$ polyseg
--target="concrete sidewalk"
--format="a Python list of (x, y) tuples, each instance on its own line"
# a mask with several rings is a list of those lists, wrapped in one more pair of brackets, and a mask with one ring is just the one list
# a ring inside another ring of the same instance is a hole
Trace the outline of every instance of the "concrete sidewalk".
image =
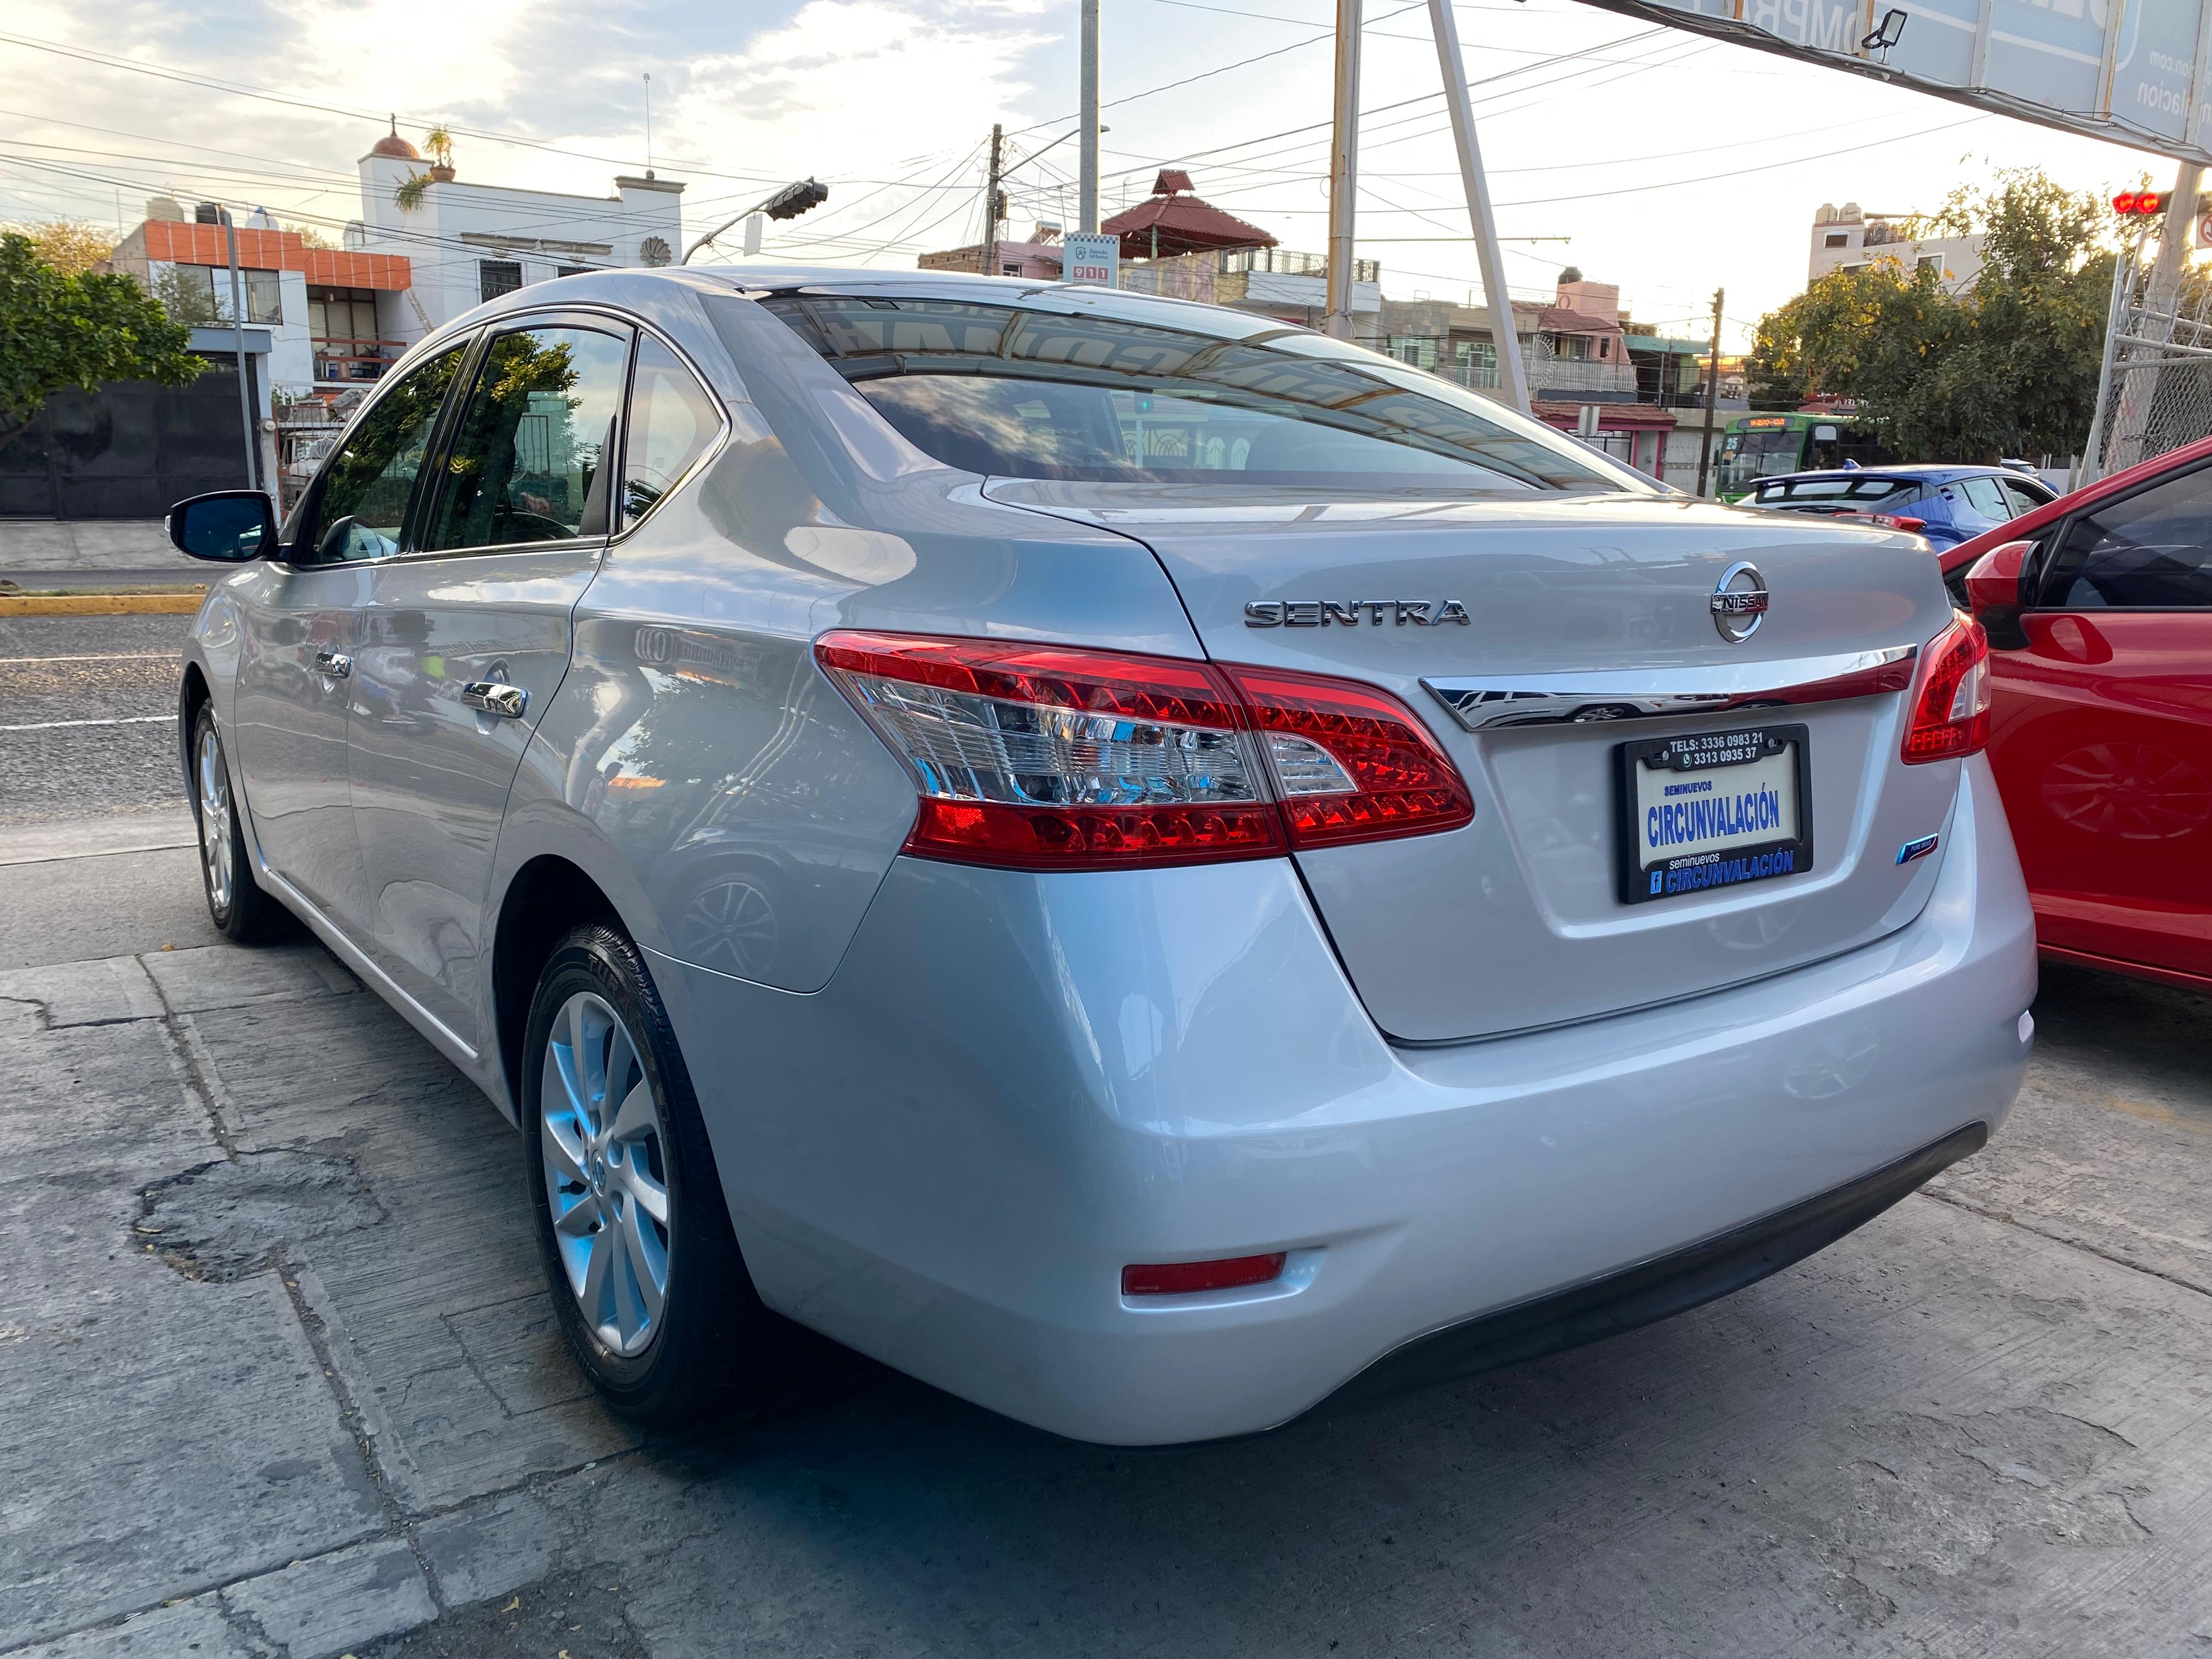
[(88, 574), (146, 573), (175, 576), (183, 580), (204, 581), (209, 567), (185, 557), (170, 543), (161, 520), (70, 520), (0, 518), (0, 574), (31, 586), (18, 573), (48, 577)]
[(801, 1655), (1442, 1659), (1447, 1655), (1827, 1659), (1846, 1655), (2203, 1659), (2212, 1653), (2212, 1108), (2200, 998), (2051, 969), (2028, 1091), (1993, 1146), (1832, 1249), (1731, 1298), (1604, 1344), (1244, 1441), (1159, 1455), (1088, 1448), (1037, 1434), (825, 1346), (787, 1377), (793, 1402), (691, 1437), (644, 1437), (603, 1413), (562, 1350), (532, 1241), (515, 1134), (488, 1103), (318, 945), (191, 947), (108, 872), (139, 862), (177, 884), (197, 878), (184, 837), (174, 815), (100, 836), (44, 826), (15, 849), (49, 861), (0, 866), (0, 931), (58, 926), (9, 902), (8, 882), (55, 887), (69, 847), (116, 915), (100, 957), (0, 975), (0, 1165), (13, 1175), (0, 1229), (0, 1652), (57, 1659), (271, 1659)]

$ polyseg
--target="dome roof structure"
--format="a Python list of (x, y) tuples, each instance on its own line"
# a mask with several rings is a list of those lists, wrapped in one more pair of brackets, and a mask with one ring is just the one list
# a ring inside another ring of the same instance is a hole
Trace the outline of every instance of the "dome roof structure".
[(375, 142), (369, 152), (371, 155), (412, 161), (421, 161), (420, 152), (410, 143), (396, 133), (396, 114), (392, 120), (391, 131)]

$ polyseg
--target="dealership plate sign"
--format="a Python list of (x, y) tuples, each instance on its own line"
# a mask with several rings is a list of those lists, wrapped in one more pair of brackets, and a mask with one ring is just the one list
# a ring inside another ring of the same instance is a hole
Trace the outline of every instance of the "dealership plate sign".
[(2211, 0), (1588, 0), (1603, 9), (1905, 85), (1978, 107), (2212, 166), (2212, 81), (2205, 69)]

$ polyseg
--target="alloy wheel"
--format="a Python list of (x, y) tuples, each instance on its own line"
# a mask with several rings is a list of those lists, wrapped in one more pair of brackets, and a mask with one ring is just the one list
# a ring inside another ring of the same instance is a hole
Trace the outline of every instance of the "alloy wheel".
[(200, 731), (195, 766), (200, 838), (210, 899), (219, 912), (228, 908), (232, 897), (234, 826), (228, 775), (217, 736), (210, 720)]
[(578, 991), (562, 1004), (551, 1024), (542, 1062), (539, 1128), (545, 1191), (559, 1257), (585, 1322), (608, 1348), (626, 1358), (641, 1353), (659, 1333), (668, 1287), (672, 1235), (665, 1126), (633, 1036), (612, 1006), (596, 994)]

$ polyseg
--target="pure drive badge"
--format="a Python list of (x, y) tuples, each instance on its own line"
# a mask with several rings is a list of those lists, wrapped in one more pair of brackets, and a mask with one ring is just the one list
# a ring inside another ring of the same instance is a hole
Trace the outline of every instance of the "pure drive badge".
[(1471, 621), (1462, 601), (1443, 601), (1388, 599), (1354, 601), (1255, 601), (1243, 605), (1244, 624), (1249, 628), (1411, 625), (1426, 627), (1454, 623), (1468, 626)]

